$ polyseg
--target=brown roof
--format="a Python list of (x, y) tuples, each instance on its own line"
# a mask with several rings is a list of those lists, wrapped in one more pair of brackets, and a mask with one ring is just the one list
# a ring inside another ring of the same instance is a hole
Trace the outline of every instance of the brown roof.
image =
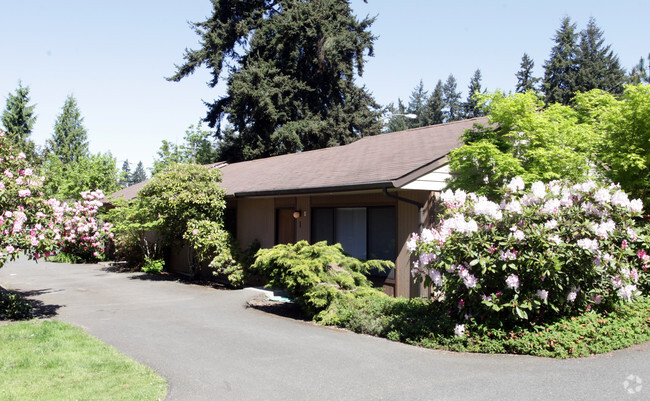
[[(482, 117), (408, 130), (365, 137), (347, 145), (272, 157), (230, 164), (216, 163), (208, 167), (220, 167), (223, 178), (222, 185), (226, 190), (228, 196), (245, 196), (337, 191), (401, 186), (447, 162), (446, 157), (450, 151), (461, 145), (459, 137), (476, 123), (483, 124), (487, 123), (487, 119)], [(146, 182), (143, 182), (114, 193), (111, 198), (122, 197), (126, 199), (133, 198)]]
[(228, 195), (237, 196), (291, 193), (301, 193), (366, 188), (397, 187), (430, 171), (446, 162), (446, 155), (461, 144), (459, 137), (476, 123), (487, 123), (487, 118), (476, 118), (402, 131), (365, 137), (347, 145), (230, 164), (220, 168), (223, 174), (223, 185)]

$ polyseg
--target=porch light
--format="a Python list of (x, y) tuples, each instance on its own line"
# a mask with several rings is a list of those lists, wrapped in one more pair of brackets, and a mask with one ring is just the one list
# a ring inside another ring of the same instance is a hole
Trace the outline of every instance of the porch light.
[(299, 210), (295, 210), (293, 213), (293, 218), (296, 219), (300, 218), (301, 214), (301, 211)]

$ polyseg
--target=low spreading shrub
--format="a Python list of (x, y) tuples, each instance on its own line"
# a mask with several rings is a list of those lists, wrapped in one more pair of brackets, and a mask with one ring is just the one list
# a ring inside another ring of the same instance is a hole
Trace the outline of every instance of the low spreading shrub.
[(145, 262), (142, 268), (142, 271), (146, 273), (155, 274), (159, 274), (163, 271), (164, 267), (164, 261), (159, 259), (157, 259), (145, 258)]
[(252, 271), (258, 273), (268, 281), (267, 288), (286, 289), (306, 313), (318, 320), (332, 321), (332, 313), (327, 309), (352, 302), (353, 298), (378, 293), (366, 276), (371, 269), (383, 270), (393, 268), (393, 262), (376, 260), (362, 261), (346, 255), (340, 244), (328, 246), (325, 241), (310, 245), (305, 241), (300, 241), (295, 244), (281, 244), (269, 249), (262, 249), (257, 252), (255, 262), (251, 267)]
[(31, 304), (24, 298), (18, 294), (7, 291), (0, 287), (0, 320), (14, 320), (29, 319), (33, 317), (33, 309)]

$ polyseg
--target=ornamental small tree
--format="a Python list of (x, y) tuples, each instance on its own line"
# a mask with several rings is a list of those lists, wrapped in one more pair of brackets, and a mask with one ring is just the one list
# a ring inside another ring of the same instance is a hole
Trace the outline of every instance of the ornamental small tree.
[(517, 177), (506, 187), (500, 204), (461, 190), (445, 192), (442, 196), (444, 207), (443, 218), (437, 226), (412, 235), (406, 247), (417, 258), (413, 263), (413, 277), (433, 289), (434, 299), (442, 304), (459, 323), (456, 332), (462, 334), (466, 323), (479, 322), (495, 326), (544, 322), (557, 317), (575, 315), (591, 310), (612, 311), (621, 301), (630, 302), (641, 293), (650, 294), (649, 262), (647, 237), (634, 223), (642, 211), (641, 199), (629, 200), (627, 194), (614, 185), (607, 186), (591, 181), (573, 185), (558, 180), (547, 184), (537, 182), (524, 192), (524, 181)]

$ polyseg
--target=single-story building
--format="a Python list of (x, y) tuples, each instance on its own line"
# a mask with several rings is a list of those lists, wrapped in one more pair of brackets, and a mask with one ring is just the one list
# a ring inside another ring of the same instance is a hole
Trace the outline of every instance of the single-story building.
[[(226, 224), (244, 248), (257, 239), (264, 249), (280, 243), (293, 243), (302, 239), (312, 243), (325, 240), (329, 243), (341, 243), (345, 251), (355, 257), (367, 259), (383, 259), (395, 261), (396, 268), (390, 272), (377, 275), (374, 279), (391, 295), (410, 297), (424, 295), (425, 290), (413, 282), (410, 272), (410, 263), (405, 244), (410, 234), (434, 224), (436, 216), (436, 201), (449, 175), (448, 152), (460, 145), (460, 136), (474, 125), (487, 123), (485, 118), (476, 118), (403, 131), (366, 137), (346, 145), (230, 164), (216, 163), (209, 166), (220, 168), (223, 178), (222, 185), (226, 192)], [(113, 197), (133, 198), (144, 182), (115, 193)]]

